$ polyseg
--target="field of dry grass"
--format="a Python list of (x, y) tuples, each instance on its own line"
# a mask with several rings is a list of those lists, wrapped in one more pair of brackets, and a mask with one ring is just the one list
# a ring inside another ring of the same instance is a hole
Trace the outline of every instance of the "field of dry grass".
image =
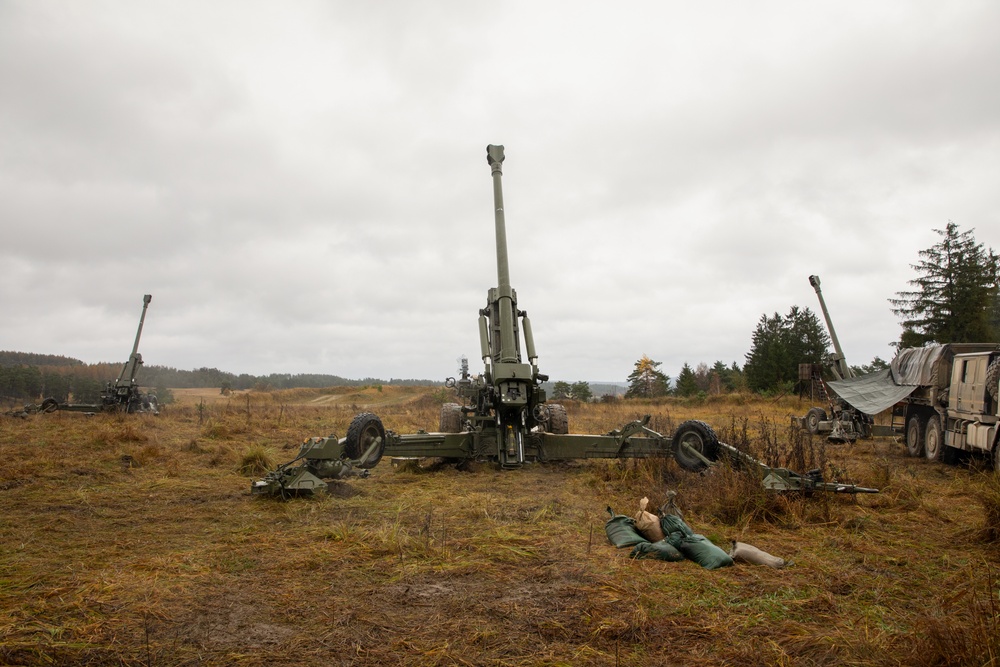
[[(284, 502), (250, 497), (250, 476), (239, 471), (244, 452), (261, 447), (278, 462), (293, 458), (303, 437), (344, 433), (355, 412), (372, 410), (397, 433), (436, 429), (442, 389), (371, 387), (241, 394), (225, 398), (176, 390), (177, 402), (158, 417), (56, 413), (0, 422), (0, 664), (148, 665), (999, 665), (1000, 641), (998, 476), (975, 461), (952, 468), (906, 457), (902, 444), (879, 438), (845, 447), (793, 435), (787, 418), (810, 407), (793, 399), (569, 405), (571, 431), (604, 433), (648, 412), (654, 429), (669, 433), (683, 419), (704, 418), (724, 439), (791, 468), (820, 466), (860, 485), (881, 487), (878, 496), (770, 496), (745, 476), (723, 468), (704, 476), (683, 472), (671, 461), (600, 461), (535, 465), (503, 473), (483, 464), (464, 472), (448, 467), (402, 471), (384, 459), (369, 478), (340, 483), (337, 495)], [(608, 544), (604, 534), (605, 506), (632, 515), (642, 495), (658, 506), (673, 489), (691, 527), (723, 546), (737, 538), (795, 563), (782, 571), (745, 564), (708, 572), (692, 562), (634, 561)]]

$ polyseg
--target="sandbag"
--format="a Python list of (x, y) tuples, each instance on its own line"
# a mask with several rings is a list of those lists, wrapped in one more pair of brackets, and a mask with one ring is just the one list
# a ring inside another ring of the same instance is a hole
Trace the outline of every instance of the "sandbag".
[(694, 534), (683, 538), (677, 548), (685, 557), (696, 562), (706, 569), (716, 569), (733, 565), (733, 558), (722, 549), (714, 544), (702, 535)]
[(664, 540), (653, 542), (647, 542), (636, 544), (630, 554), (630, 558), (652, 558), (660, 560), (674, 562), (684, 560), (684, 555), (668, 542)]
[(645, 510), (649, 501), (648, 497), (643, 497), (640, 501), (639, 506), (639, 510), (634, 517), (635, 525), (638, 530), (645, 538), (651, 542), (656, 542), (664, 539), (665, 536), (660, 524), (660, 518), (656, 515)]
[(779, 557), (774, 556), (754, 546), (740, 542), (732, 541), (732, 547), (729, 553), (732, 560), (767, 566), (772, 568), (779, 569), (785, 567), (787, 564), (785, 560)]
[(639, 532), (632, 517), (624, 515), (616, 515), (610, 506), (606, 508), (611, 518), (606, 522), (605, 531), (610, 543), (619, 548), (632, 546), (649, 541)]
[(676, 548), (681, 540), (694, 534), (690, 527), (679, 517), (668, 513), (660, 518), (661, 529), (664, 534), (666, 539)]
[(733, 559), (722, 549), (715, 545), (702, 535), (694, 533), (688, 525), (678, 516), (671, 514), (667, 514), (661, 517), (661, 527), (666, 535), (666, 541), (674, 547), (687, 558), (696, 562), (706, 569), (714, 569), (733, 565)]
[(683, 519), (683, 513), (676, 503), (676, 491), (671, 490), (667, 491), (667, 499), (669, 500), (660, 507), (659, 513), (661, 516), (666, 515), (673, 515), (682, 519)]

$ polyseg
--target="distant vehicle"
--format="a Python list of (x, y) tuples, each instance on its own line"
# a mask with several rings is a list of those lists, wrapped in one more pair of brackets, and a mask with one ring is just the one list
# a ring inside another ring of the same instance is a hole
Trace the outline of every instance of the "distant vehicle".
[(156, 395), (141, 391), (135, 379), (138, 369), (143, 364), (142, 355), (137, 351), (148, 306), (151, 301), (151, 295), (143, 295), (143, 307), (132, 351), (119, 376), (114, 382), (108, 382), (101, 394), (101, 402), (97, 404), (70, 404), (60, 403), (53, 398), (47, 398), (38, 405), (26, 405), (22, 415), (40, 412), (46, 413), (58, 410), (89, 413), (104, 412), (145, 413), (159, 414)]

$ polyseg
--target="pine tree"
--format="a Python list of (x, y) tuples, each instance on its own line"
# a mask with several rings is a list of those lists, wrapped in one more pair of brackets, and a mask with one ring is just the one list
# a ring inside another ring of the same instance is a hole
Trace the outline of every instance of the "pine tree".
[(569, 397), (571, 394), (572, 389), (570, 383), (563, 381), (558, 381), (554, 383), (553, 390), (553, 397), (557, 399), (561, 399)]
[(712, 366), (710, 370), (710, 376), (711, 380), (709, 393), (734, 393), (746, 389), (746, 382), (743, 375), (743, 372), (735, 361), (729, 366), (720, 360), (717, 360)]
[(796, 382), (798, 377), (798, 364), (803, 363), (820, 363), (827, 350), (830, 339), (817, 317), (808, 308), (802, 309), (793, 305), (786, 317), (774, 312), (773, 318), (762, 315), (752, 336), (751, 350), (746, 356), (746, 361), (743, 371), (747, 386), (754, 391), (772, 391)]
[(915, 290), (897, 292), (897, 299), (888, 299), (893, 306), (893, 313), (901, 318), (903, 330), (898, 345), (902, 347), (916, 347), (931, 341), (942, 343), (975, 342), (998, 342), (997, 318), (998, 314), (998, 257), (993, 251), (976, 242), (972, 230), (960, 232), (957, 225), (949, 221), (945, 230), (933, 230), (942, 237), (939, 243), (918, 253), (922, 261), (910, 266), (919, 273), (918, 277), (908, 282)]
[(568, 395), (574, 399), (583, 402), (588, 402), (593, 399), (593, 395), (589, 385), (586, 381), (579, 381), (572, 384)]
[(626, 398), (638, 397), (649, 398), (666, 395), (669, 391), (670, 377), (658, 370), (662, 363), (654, 361), (644, 354), (641, 359), (636, 362), (634, 370), (628, 377), (629, 387), (625, 394)]
[(695, 373), (691, 368), (689, 364), (685, 362), (678, 376), (676, 384), (676, 393), (681, 396), (685, 397), (692, 396), (698, 393), (699, 389), (697, 378)]

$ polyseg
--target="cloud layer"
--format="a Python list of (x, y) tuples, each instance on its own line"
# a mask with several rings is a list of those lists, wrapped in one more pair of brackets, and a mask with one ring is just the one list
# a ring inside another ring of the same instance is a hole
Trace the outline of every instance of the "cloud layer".
[(505, 143), (504, 189), (512, 282), (532, 319), (541, 369), (555, 379), (624, 380), (640, 355), (651, 355), (673, 377), (684, 362), (743, 361), (758, 318), (797, 305), (819, 310), (807, 276), (818, 273), (845, 352), (853, 364), (888, 357), (901, 330), (887, 303), (915, 275), (910, 267), (950, 219), (992, 248), (1000, 248), (1000, 165), (999, 6), (994, 3), (887, 2), (865, 7), (833, 3), (577, 3), (570, 13), (534, 3), (177, 2), (173, 3), (25, 1), (0, 3), (0, 191), (3, 231), (0, 247), (0, 348), (74, 356), (89, 362), (123, 360), (129, 351), (144, 292), (154, 294), (140, 346), (147, 363), (184, 368), (212, 366), (239, 373), (330, 373), (348, 377), (442, 378), (453, 373), (458, 355), (478, 355), (476, 316), (496, 278), (488, 143)]

